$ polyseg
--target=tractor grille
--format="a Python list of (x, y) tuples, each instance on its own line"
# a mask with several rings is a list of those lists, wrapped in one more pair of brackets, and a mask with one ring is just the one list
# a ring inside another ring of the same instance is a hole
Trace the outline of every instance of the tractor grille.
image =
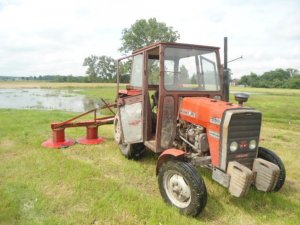
[[(249, 143), (251, 140), (255, 140), (258, 146), (261, 125), (261, 121), (262, 117), (260, 112), (247, 112), (237, 113), (233, 114), (229, 123), (228, 132), (228, 142), (227, 140), (228, 145), (227, 147), (228, 151), (227, 162), (232, 161), (236, 161), (246, 166), (251, 169), (252, 169), (253, 162), (256, 157), (257, 153), (257, 147), (253, 150), (249, 149)], [(234, 141), (237, 142), (239, 147), (236, 151), (232, 153), (229, 149), (230, 144)]]
[(229, 124), (228, 137), (230, 139), (238, 138), (253, 137), (258, 137), (260, 133), (261, 121), (261, 113), (248, 112), (250, 113), (245, 113), (233, 114), (231, 118), (231, 120)]

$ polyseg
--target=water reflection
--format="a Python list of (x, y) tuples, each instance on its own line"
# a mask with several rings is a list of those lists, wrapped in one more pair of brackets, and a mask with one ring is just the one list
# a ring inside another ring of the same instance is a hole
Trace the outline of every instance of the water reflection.
[(76, 90), (52, 89), (0, 89), (0, 108), (23, 109), (32, 109), (55, 110), (59, 110), (77, 112), (84, 112), (96, 108), (100, 107), (103, 105), (99, 95), (99, 100), (90, 99), (83, 95), (76, 93)]

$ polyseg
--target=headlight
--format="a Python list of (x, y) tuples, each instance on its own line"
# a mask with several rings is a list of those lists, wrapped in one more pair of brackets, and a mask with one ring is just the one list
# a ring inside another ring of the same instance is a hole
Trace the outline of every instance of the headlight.
[(249, 148), (252, 150), (254, 150), (255, 149), (257, 144), (256, 141), (257, 140), (251, 140), (249, 144)]
[(238, 143), (235, 141), (233, 141), (230, 145), (230, 150), (231, 152), (235, 152), (238, 148)]

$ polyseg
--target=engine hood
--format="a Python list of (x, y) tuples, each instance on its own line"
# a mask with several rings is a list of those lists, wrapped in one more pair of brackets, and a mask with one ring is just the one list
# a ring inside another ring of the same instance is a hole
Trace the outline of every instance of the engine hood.
[(243, 108), (238, 105), (228, 102), (212, 99), (204, 97), (187, 97), (183, 98), (180, 110), (180, 118), (188, 122), (206, 127), (210, 124), (220, 125), (224, 111), (230, 109)]
[[(250, 150), (244, 142), (249, 142), (249, 138), (255, 139), (258, 143), (261, 124), (261, 114), (259, 111), (246, 107), (242, 107), (236, 104), (208, 98), (204, 97), (187, 97), (182, 100), (181, 107), (179, 111), (181, 119), (188, 122), (205, 127), (207, 135), (211, 155), (212, 165), (220, 168), (225, 172), (228, 161), (239, 161), (245, 165), (252, 166), (253, 161), (256, 156), (256, 151)], [(236, 141), (240, 144), (239, 149), (232, 155), (228, 150), (230, 141)]]

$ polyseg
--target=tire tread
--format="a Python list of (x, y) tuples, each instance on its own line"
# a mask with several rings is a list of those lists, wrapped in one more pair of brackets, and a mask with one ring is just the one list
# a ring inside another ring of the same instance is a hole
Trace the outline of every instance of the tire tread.
[(259, 147), (258, 152), (258, 157), (264, 159), (277, 165), (280, 169), (280, 173), (279, 178), (275, 187), (273, 191), (276, 192), (280, 190), (284, 184), (286, 176), (286, 171), (284, 165), (282, 161), (277, 154), (270, 150), (263, 147)]

